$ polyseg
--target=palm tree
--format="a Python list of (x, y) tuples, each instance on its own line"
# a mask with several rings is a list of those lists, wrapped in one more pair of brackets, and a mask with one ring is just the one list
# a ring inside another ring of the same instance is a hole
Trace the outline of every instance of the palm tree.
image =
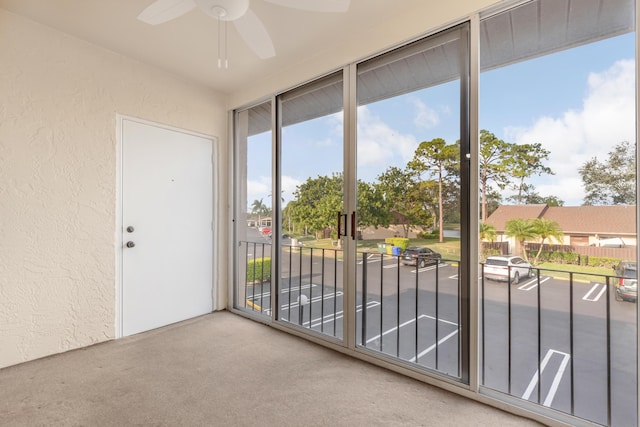
[(487, 240), (492, 242), (495, 240), (496, 236), (497, 235), (495, 226), (482, 222), (480, 222), (479, 229), (479, 236), (481, 241)]
[(544, 218), (536, 218), (532, 223), (535, 234), (541, 239), (539, 248), (534, 260), (534, 264), (537, 264), (538, 259), (542, 251), (543, 245), (546, 239), (552, 237), (559, 241), (562, 237), (563, 233), (556, 221), (548, 220)]
[(258, 226), (262, 225), (261, 224), (261, 216), (265, 214), (268, 210), (267, 206), (263, 203), (263, 199), (257, 200), (258, 199), (254, 200), (251, 206), (251, 213), (255, 215), (258, 215)]
[(522, 255), (525, 260), (528, 261), (527, 255), (524, 246), (526, 240), (531, 239), (537, 237), (532, 221), (519, 218), (515, 218), (506, 222), (505, 227), (505, 231), (507, 236), (515, 238), (520, 245), (522, 251)]

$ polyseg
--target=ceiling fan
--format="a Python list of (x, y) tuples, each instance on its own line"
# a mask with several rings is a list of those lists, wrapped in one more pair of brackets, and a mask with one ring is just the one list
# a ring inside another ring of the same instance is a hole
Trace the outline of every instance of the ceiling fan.
[[(224, 25), (229, 21), (233, 22), (236, 29), (247, 45), (256, 53), (259, 58), (264, 59), (275, 56), (275, 48), (267, 30), (261, 20), (249, 7), (250, 0), (156, 0), (139, 14), (137, 18), (147, 24), (156, 25), (169, 21), (183, 15), (197, 7), (202, 11)], [(264, 0), (270, 3), (286, 7), (309, 11), (324, 12), (347, 12), (351, 0)], [(225, 33), (225, 47), (226, 45), (226, 31)], [(220, 39), (218, 47), (220, 49)]]

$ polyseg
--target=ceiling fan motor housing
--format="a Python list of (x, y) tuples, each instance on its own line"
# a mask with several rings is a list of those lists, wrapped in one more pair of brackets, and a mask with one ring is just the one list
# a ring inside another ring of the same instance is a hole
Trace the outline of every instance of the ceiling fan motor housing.
[(197, 6), (208, 15), (214, 18), (226, 21), (233, 21), (243, 16), (247, 11), (249, 7), (249, 0), (195, 0)]

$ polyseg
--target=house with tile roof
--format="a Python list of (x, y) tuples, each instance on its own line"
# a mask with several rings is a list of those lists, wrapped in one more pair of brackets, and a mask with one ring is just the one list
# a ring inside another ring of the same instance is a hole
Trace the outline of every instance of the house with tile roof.
[(515, 240), (506, 236), (506, 223), (511, 219), (517, 218), (526, 219), (544, 218), (548, 220), (557, 222), (564, 235), (560, 242), (554, 239), (549, 244), (569, 245), (574, 246), (619, 247), (637, 246), (635, 215), (636, 207), (619, 205), (611, 206), (584, 206), (550, 207), (545, 204), (536, 204), (534, 205), (502, 205), (488, 217), (486, 223), (494, 226), (497, 233), (496, 241), (509, 243), (510, 248), (515, 248)]

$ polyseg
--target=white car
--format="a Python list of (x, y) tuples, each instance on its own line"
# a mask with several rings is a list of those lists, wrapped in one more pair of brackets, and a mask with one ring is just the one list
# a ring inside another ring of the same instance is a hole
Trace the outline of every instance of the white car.
[(486, 259), (483, 269), (485, 278), (497, 281), (508, 281), (509, 276), (510, 274), (510, 282), (514, 284), (519, 283), (520, 278), (525, 277), (529, 278), (532, 275), (531, 264), (518, 256), (512, 256), (506, 255), (504, 256), (491, 256)]

